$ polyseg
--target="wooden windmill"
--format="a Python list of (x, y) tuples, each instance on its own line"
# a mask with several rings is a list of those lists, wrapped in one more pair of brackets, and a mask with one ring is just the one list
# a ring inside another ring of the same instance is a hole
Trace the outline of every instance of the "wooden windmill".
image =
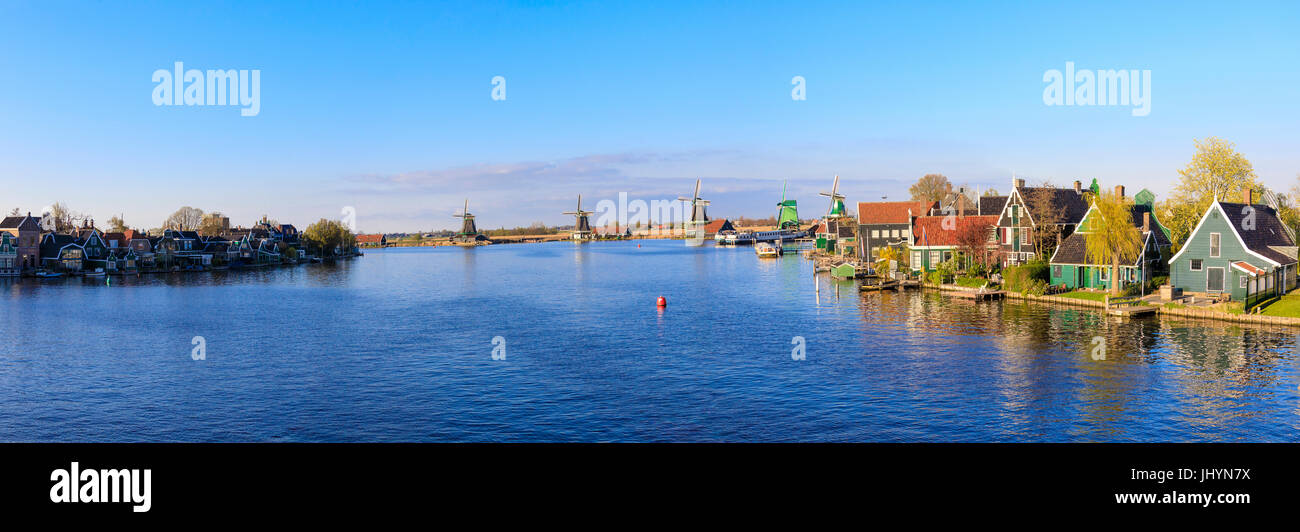
[(709, 221), (706, 209), (710, 202), (700, 197), (701, 180), (697, 179), (693, 195), (689, 198), (685, 197), (679, 197), (678, 201), (689, 202), (690, 210), (683, 227), (688, 236), (698, 232), (702, 232)]
[(584, 211), (581, 207), (581, 196), (579, 193), (577, 203), (577, 207), (575, 211), (565, 212), (563, 214), (576, 216), (575, 225), (572, 231), (572, 238), (576, 240), (587, 240), (592, 238), (593, 233), (589, 221), (589, 216), (594, 211)]
[(828, 197), (831, 201), (826, 214), (825, 214), (816, 234), (818, 248), (831, 252), (836, 252), (836, 244), (839, 238), (839, 228), (846, 216), (844, 201), (845, 196), (838, 193), (838, 175), (836, 175), (830, 192), (821, 192), (820, 195)]
[(820, 195), (830, 197), (830, 205), (824, 218), (831, 219), (840, 218), (845, 216), (845, 209), (844, 200), (845, 196), (838, 194), (838, 175), (835, 175), (832, 188), (830, 192), (821, 192)]
[(461, 231), (456, 234), (454, 239), (464, 241), (471, 241), (476, 240), (479, 234), (474, 221), (474, 216), (468, 210), (468, 199), (466, 199), (463, 210), (461, 214), (454, 214), (453, 217), (458, 217), (463, 219), (463, 223)]

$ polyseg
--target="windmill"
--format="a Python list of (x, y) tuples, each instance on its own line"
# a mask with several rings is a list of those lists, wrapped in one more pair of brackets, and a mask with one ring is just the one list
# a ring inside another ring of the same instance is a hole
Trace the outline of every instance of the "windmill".
[(797, 201), (792, 199), (786, 200), (786, 187), (787, 183), (783, 184), (782, 200), (778, 204), (779, 209), (778, 214), (778, 230), (798, 230), (799, 226), (799, 220), (797, 210)]
[(687, 221), (683, 224), (683, 228), (686, 233), (696, 235), (695, 239), (688, 239), (688, 243), (697, 242), (694, 246), (702, 244), (704, 227), (708, 222), (706, 208), (710, 202), (701, 198), (700, 193), (701, 182), (698, 178), (697, 180), (692, 198), (680, 197), (677, 200), (690, 203), (690, 213), (687, 217)]
[(589, 221), (589, 216), (594, 211), (583, 211), (581, 207), (581, 196), (579, 193), (577, 203), (577, 207), (575, 211), (561, 213), (568, 215), (573, 215), (576, 217), (574, 230), (572, 232), (572, 238), (576, 240), (584, 240), (591, 239), (593, 234)]
[(817, 248), (830, 252), (835, 252), (839, 234), (840, 220), (845, 217), (844, 196), (838, 193), (838, 175), (836, 175), (830, 192), (821, 192), (820, 195), (830, 198), (830, 203), (827, 213), (823, 216), (822, 221), (816, 235), (817, 239), (816, 244)]
[(835, 175), (832, 188), (830, 192), (821, 192), (820, 195), (829, 197), (831, 201), (825, 218), (829, 219), (838, 218), (845, 216), (844, 195), (838, 194), (838, 175)]
[(474, 221), (475, 216), (468, 211), (468, 199), (466, 199), (463, 210), (461, 214), (454, 214), (453, 217), (463, 218), (463, 223), (461, 231), (456, 234), (454, 239), (461, 241), (471, 241), (476, 240), (479, 234)]

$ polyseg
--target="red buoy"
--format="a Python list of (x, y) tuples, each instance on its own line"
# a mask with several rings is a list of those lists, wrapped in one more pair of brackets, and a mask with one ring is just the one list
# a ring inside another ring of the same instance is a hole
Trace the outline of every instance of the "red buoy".
[(663, 296), (659, 296), (657, 300), (657, 307), (658, 307), (662, 308), (667, 306), (666, 300)]

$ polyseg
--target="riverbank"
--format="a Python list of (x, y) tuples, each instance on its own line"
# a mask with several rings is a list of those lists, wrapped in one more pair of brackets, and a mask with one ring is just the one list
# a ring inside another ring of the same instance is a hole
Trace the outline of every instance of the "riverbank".
[[(1156, 309), (1156, 315), (1163, 316), (1213, 320), (1238, 323), (1261, 325), (1270, 325), (1294, 328), (1300, 328), (1300, 318), (1254, 314), (1234, 314), (1212, 309), (1201, 309), (1163, 305), (1153, 305)], [(1047, 295), (1040, 296), (1008, 291), (1004, 291), (1005, 298), (1042, 303), (1103, 309), (1107, 307), (1104, 302), (1086, 299)], [(974, 291), (979, 289), (953, 285), (937, 285), (928, 282), (923, 287), (947, 291)]]

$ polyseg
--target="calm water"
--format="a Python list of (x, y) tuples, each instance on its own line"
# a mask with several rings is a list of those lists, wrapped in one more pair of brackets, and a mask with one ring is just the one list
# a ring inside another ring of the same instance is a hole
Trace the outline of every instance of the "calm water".
[[(685, 248), (680, 242), (569, 243), (376, 251), (351, 262), (247, 273), (181, 274), (104, 282), (81, 280), (0, 282), (5, 318), (0, 325), (0, 441), (1300, 441), (1300, 365), (1294, 332), (1155, 319), (1116, 323), (1092, 311), (1013, 302), (973, 304), (926, 293), (860, 295), (853, 285), (822, 278), (817, 292), (810, 262), (796, 256), (760, 262), (749, 249)], [(1106, 338), (1107, 360), (1095, 361), (1089, 356), (1094, 335)], [(206, 361), (190, 359), (194, 336), (206, 339)], [(806, 340), (806, 361), (791, 360), (794, 336)], [(506, 360), (493, 360), (493, 337), (505, 339)], [(653, 303), (661, 293), (670, 303), (662, 312)]]

